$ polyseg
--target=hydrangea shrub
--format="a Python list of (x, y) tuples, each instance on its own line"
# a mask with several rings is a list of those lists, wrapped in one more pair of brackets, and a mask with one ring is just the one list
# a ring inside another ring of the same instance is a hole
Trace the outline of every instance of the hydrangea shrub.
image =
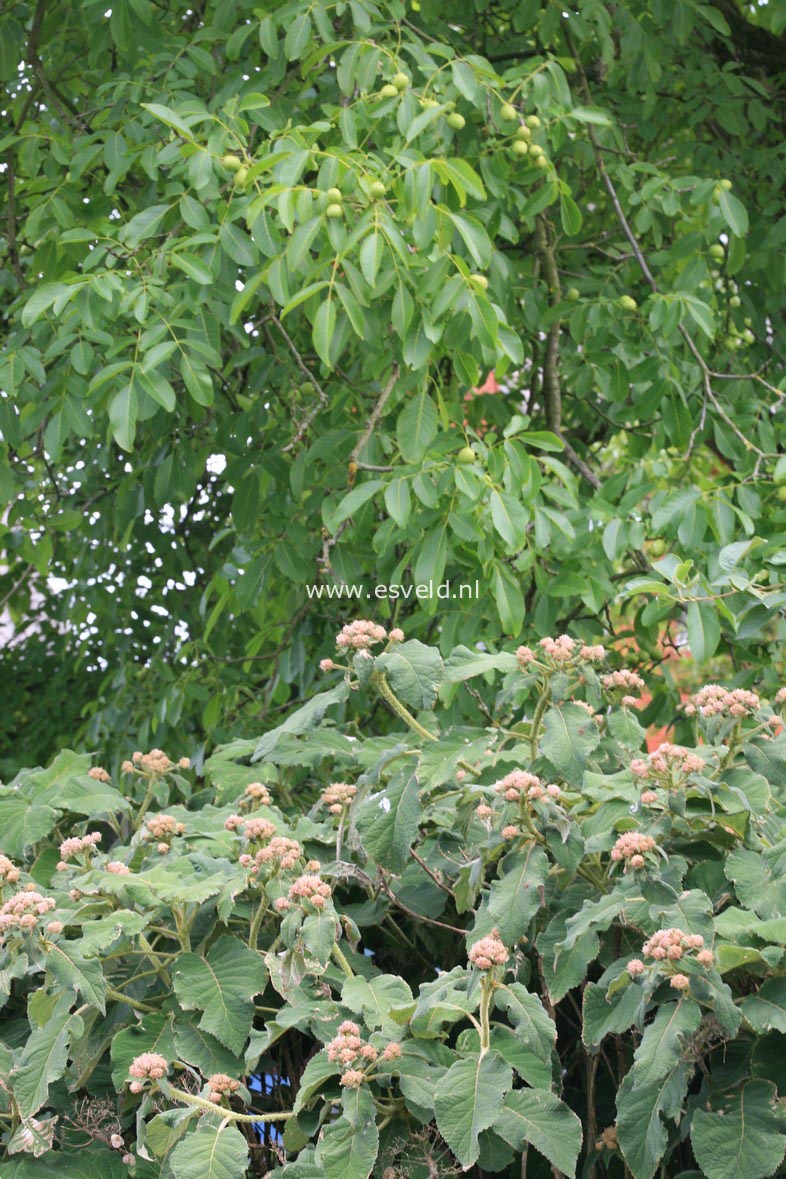
[[(86, 755), (63, 750), (49, 768), (26, 770), (0, 791), (0, 999), (0, 1114), (3, 1179), (43, 1175), (228, 1179), (274, 1171), (294, 1179), (360, 1179), (472, 1174), (760, 1179), (780, 1173), (786, 1148), (786, 976), (786, 867), (784, 692), (768, 703), (747, 684), (706, 685), (683, 706), (671, 740), (648, 752), (635, 705), (646, 683), (602, 647), (563, 635), (505, 654), (459, 647), (444, 660), (435, 649), (362, 619), (341, 630), (335, 658), (323, 660), (324, 690), (259, 738), (219, 747), (200, 772), (158, 750), (129, 756), (116, 783)], [(477, 702), (477, 725), (451, 722), (459, 692)], [(375, 735), (380, 708), (396, 715), (395, 731)]]

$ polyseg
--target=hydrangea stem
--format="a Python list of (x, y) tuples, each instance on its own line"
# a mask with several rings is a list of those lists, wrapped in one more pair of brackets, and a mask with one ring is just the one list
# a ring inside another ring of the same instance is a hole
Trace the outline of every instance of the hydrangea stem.
[(221, 1117), (225, 1120), (229, 1120), (241, 1123), (260, 1123), (286, 1120), (296, 1115), (291, 1111), (268, 1111), (249, 1114), (241, 1114), (224, 1108), (197, 1096), (167, 1085), (165, 1095), (169, 1098)]
[(349, 962), (337, 943), (334, 943), (332, 948), (331, 953), (337, 963), (347, 978), (354, 978), (354, 972)]
[(376, 671), (372, 673), (371, 681), (391, 708), (410, 728), (424, 739), (432, 741), (437, 740), (436, 736), (419, 723), (416, 719), (401, 702), (393, 691), (382, 673)]

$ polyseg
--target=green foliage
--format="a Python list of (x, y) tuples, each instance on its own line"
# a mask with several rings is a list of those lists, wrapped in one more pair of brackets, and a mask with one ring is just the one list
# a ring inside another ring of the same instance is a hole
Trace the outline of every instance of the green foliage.
[[(13, 653), (4, 652), (4, 772), (50, 757), (70, 739), (115, 758), (122, 742), (201, 745), (249, 735), (313, 691), (316, 665), (348, 603), (333, 594), (348, 584), (365, 595), (390, 586), (380, 609), (391, 622), (406, 616), (411, 639), (448, 651), (484, 639), (491, 657), (522, 631), (543, 635), (578, 617), (587, 638), (609, 633), (620, 600), (641, 651), (656, 662), (662, 628), (682, 618), (697, 658), (728, 652), (772, 679), (784, 603), (783, 336), (782, 4), (711, 3), (577, 0), (566, 19), (559, 5), (502, 0), (491, 8), (446, 0), (419, 3), (210, 0), (200, 5), (133, 0), (105, 10), (91, 0), (10, 0), (0, 19), (0, 71), (8, 129), (2, 139), (5, 266), (0, 283), (5, 338), (0, 356), (0, 598), (14, 632)], [(415, 708), (421, 671), (403, 652), (389, 674)], [(46, 815), (19, 812), (20, 838), (40, 838)], [(669, 717), (668, 681), (652, 703), (652, 719)], [(472, 589), (473, 599), (435, 594), (443, 582)], [(493, 371), (502, 392), (472, 395)]]
[[(82, 755), (63, 750), (48, 769), (22, 770), (4, 793), (51, 812), (45, 825), (8, 829), (16, 856), (1, 858), (0, 1079), (4, 1179), (25, 1179), (43, 1167), (81, 1178), (87, 1157), (94, 1173), (113, 1175), (120, 1160), (142, 1179), (233, 1179), (263, 1168), (299, 1179), (459, 1173), (473, 1167), (512, 1178), (527, 1164), (569, 1176), (600, 1170), (614, 1178), (652, 1179), (658, 1173), (766, 1179), (780, 1170), (786, 1144), (784, 1069), (786, 903), (778, 886), (785, 845), (782, 713), (750, 690), (709, 687), (687, 702), (673, 743), (645, 754), (642, 731), (603, 650), (564, 636), (494, 657), (462, 646), (447, 655), (367, 622), (342, 630), (329, 686), (260, 737), (218, 747), (200, 776), (158, 750), (133, 754), (116, 782)], [(473, 691), (482, 681), (488, 716), (471, 725), (453, 718), (453, 693)], [(329, 711), (352, 694), (364, 726), (336, 725)], [(629, 666), (625, 686), (643, 688)], [(372, 723), (382, 705), (392, 722)]]

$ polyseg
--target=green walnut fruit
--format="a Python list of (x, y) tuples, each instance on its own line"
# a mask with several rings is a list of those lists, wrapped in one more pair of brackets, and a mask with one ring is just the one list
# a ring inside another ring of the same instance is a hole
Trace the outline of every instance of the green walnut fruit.
[(779, 500), (786, 503), (786, 486), (781, 485), (778, 489), (777, 494)]
[(781, 486), (786, 485), (786, 456), (781, 456), (776, 463), (773, 474), (773, 478), (776, 485)]
[(567, 291), (566, 296), (567, 300), (573, 302), (579, 301), (580, 297), (580, 293), (578, 289), (573, 287)]
[(470, 278), (473, 283), (484, 291), (488, 289), (489, 282), (487, 277), (482, 274), (475, 273), (470, 275)]
[(656, 559), (660, 558), (665, 554), (667, 547), (666, 543), (662, 538), (657, 538), (652, 541), (649, 546), (649, 551), (651, 556)]
[(531, 144), (529, 147), (529, 151), (532, 156), (536, 158), (544, 155), (544, 149), (537, 144)]
[(541, 121), (537, 115), (531, 115), (526, 118), (526, 123), (529, 127), (533, 129), (537, 129), (541, 127)]
[(739, 345), (739, 341), (737, 337), (729, 335), (724, 340), (724, 345), (728, 350), (733, 351), (737, 349)]
[(709, 253), (712, 258), (721, 261), (725, 260), (725, 251), (722, 245), (718, 244), (714, 244), (709, 247)]
[(330, 203), (326, 209), (326, 217), (330, 219), (338, 219), (342, 218), (344, 213), (343, 206), (337, 203)]
[(330, 204), (341, 204), (343, 201), (343, 195), (339, 189), (334, 187), (332, 187), (327, 190), (326, 195), (327, 202)]
[(391, 80), (391, 84), (395, 87), (396, 91), (400, 93), (406, 90), (410, 84), (409, 76), (402, 72), (397, 72)]
[(732, 308), (739, 308), (741, 305), (741, 298), (737, 295), (732, 295), (729, 300), (729, 306)]
[(506, 103), (501, 107), (500, 114), (501, 119), (505, 122), (511, 122), (516, 121), (518, 115), (515, 107), (511, 103)]
[(385, 184), (380, 181), (376, 180), (369, 185), (369, 194), (373, 200), (378, 200), (384, 198), (387, 190)]
[(637, 301), (628, 295), (624, 295), (619, 298), (618, 303), (623, 310), (632, 312), (637, 310)]
[(243, 163), (239, 156), (228, 154), (221, 157), (221, 163), (224, 168), (233, 173), (237, 173), (243, 167)]
[(463, 465), (469, 464), (475, 461), (476, 457), (475, 453), (471, 447), (467, 446), (459, 451), (457, 458), (459, 463)]
[(392, 84), (389, 83), (382, 86), (379, 92), (379, 96), (382, 98), (394, 98), (398, 96), (399, 92), (397, 88)]
[(521, 124), (516, 130), (516, 140), (529, 140), (532, 134), (530, 128), (525, 124)]
[(300, 392), (305, 396), (310, 396), (314, 394), (316, 390), (315, 385), (310, 381), (305, 381), (300, 387)]
[(466, 120), (459, 112), (452, 112), (446, 116), (446, 122), (451, 129), (458, 131), (462, 130), (465, 126)]
[(512, 149), (515, 155), (525, 156), (529, 153), (530, 149), (529, 145), (525, 141), (519, 140), (515, 140), (512, 145)]
[(731, 180), (725, 178), (720, 180), (718, 186), (721, 190), (726, 191), (731, 190), (733, 186)]
[(246, 166), (241, 166), (236, 172), (234, 176), (234, 186), (240, 189), (244, 189), (248, 180), (249, 170)]
[(535, 166), (541, 168), (545, 168), (548, 166), (548, 162), (545, 156), (542, 155), (535, 158), (534, 162)]

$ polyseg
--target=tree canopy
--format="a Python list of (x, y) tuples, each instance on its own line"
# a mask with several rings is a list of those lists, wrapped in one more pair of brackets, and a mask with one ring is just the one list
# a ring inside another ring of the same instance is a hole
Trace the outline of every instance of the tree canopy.
[[(572, 625), (589, 638), (619, 629), (621, 603), (638, 649), (656, 661), (665, 624), (683, 618), (696, 656), (729, 653), (741, 672), (771, 665), (783, 604), (784, 522), (783, 478), (785, 160), (783, 103), (786, 9), (782, 3), (556, 3), (543, 0), (277, 3), (128, 1), (112, 8), (87, 0), (6, 4), (0, 30), (7, 130), (0, 143), (4, 181), (0, 426), (3, 557), (0, 597), (17, 631), (3, 668), (16, 682), (2, 725), (21, 735), (5, 764), (48, 755), (61, 735), (110, 752), (120, 732), (165, 742), (176, 733), (199, 743), (250, 730), (309, 690), (338, 623), (354, 612), (339, 597), (313, 602), (307, 586), (479, 582), (478, 600), (374, 600), (373, 614), (443, 645), (502, 641)], [(651, 717), (668, 716), (674, 702), (656, 695)]]

